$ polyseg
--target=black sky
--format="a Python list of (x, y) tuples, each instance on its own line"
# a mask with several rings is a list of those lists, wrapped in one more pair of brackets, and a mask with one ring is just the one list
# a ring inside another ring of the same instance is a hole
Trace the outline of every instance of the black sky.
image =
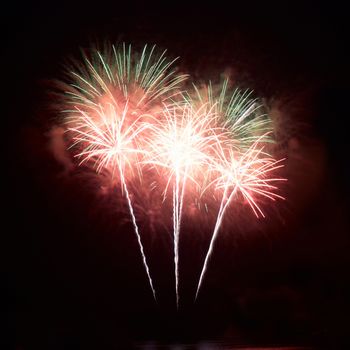
[[(4, 217), (2, 234), (5, 244), (2, 283), (4, 287), (3, 314), (9, 330), (11, 349), (32, 349), (129, 348), (136, 342), (145, 340), (196, 341), (211, 338), (234, 340), (238, 343), (272, 344), (309, 344), (330, 349), (343, 347), (348, 340), (349, 296), (349, 148), (348, 127), (349, 69), (347, 12), (341, 2), (248, 2), (202, 5), (175, 2), (153, 5), (146, 3), (121, 4), (116, 1), (90, 4), (65, 2), (11, 3), (2, 8), (2, 111), (4, 139)], [(157, 235), (147, 232), (146, 247), (159, 296), (158, 306), (153, 302), (130, 225), (121, 214), (116, 215), (111, 208), (112, 198), (102, 200), (96, 194), (95, 183), (80, 169), (68, 177), (50, 152), (48, 132), (56, 119), (51, 109), (50, 81), (60, 77), (64, 62), (71, 57), (79, 57), (79, 50), (102, 40), (131, 42), (135, 44), (154, 43), (169, 50), (171, 56), (181, 56), (181, 70), (205, 79), (214, 78), (224, 70), (245, 86), (255, 89), (258, 94), (278, 103), (285, 132), (280, 147), (288, 158), (286, 171), (290, 180), (286, 190), (287, 202), (275, 216), (259, 225), (238, 224), (230, 226), (218, 242), (203, 292), (195, 306), (192, 301), (197, 277), (206, 247), (205, 228), (184, 223), (181, 247), (182, 306), (180, 312), (175, 313), (171, 238), (163, 227), (158, 228)]]

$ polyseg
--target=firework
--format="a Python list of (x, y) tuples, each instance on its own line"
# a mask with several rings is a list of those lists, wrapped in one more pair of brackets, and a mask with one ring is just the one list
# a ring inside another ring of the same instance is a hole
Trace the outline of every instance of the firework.
[(264, 217), (263, 211), (257, 203), (256, 195), (274, 200), (278, 198), (285, 199), (274, 192), (278, 188), (272, 183), (285, 180), (281, 178), (269, 178), (271, 172), (283, 166), (280, 160), (275, 160), (264, 150), (266, 143), (271, 142), (272, 124), (268, 116), (263, 110), (263, 106), (259, 100), (251, 97), (253, 91), (236, 89), (232, 92), (228, 93), (228, 79), (223, 82), (221, 89), (215, 93), (211, 83), (202, 91), (194, 85), (194, 94), (183, 95), (185, 99), (193, 104), (206, 102), (210, 105), (214, 106), (218, 121), (225, 132), (225, 141), (218, 144), (217, 151), (208, 166), (212, 172), (212, 179), (205, 189), (211, 189), (214, 185), (214, 190), (222, 192), (220, 204), (210, 244), (204, 262), (197, 287), (196, 294), (196, 299), (200, 289), (206, 272), (209, 259), (212, 253), (214, 244), (221, 226), (226, 210), (234, 199), (241, 198), (248, 203), (255, 215)]
[[(69, 72), (67, 81), (60, 85), (64, 92), (62, 109), (64, 123), (71, 142), (69, 149), (74, 150), (79, 162), (95, 168), (97, 172), (110, 175), (114, 184), (118, 184), (125, 198), (149, 283), (155, 300), (156, 295), (146, 258), (135, 213), (146, 213), (150, 220), (150, 227), (154, 232), (156, 218), (163, 202), (171, 196), (176, 303), (179, 308), (179, 243), (182, 218), (185, 207), (199, 205), (208, 191), (215, 200), (219, 198), (218, 210), (215, 225), (198, 283), (196, 294), (197, 298), (217, 236), (228, 208), (236, 201), (247, 202), (256, 217), (265, 217), (259, 199), (266, 198), (272, 200), (283, 199), (277, 192), (276, 182), (285, 180), (271, 174), (282, 166), (282, 160), (275, 160), (267, 150), (268, 143), (273, 142), (272, 123), (260, 100), (253, 98), (253, 91), (236, 89), (230, 92), (227, 78), (218, 89), (210, 83), (202, 89), (194, 84), (191, 92), (183, 92), (180, 88), (187, 76), (178, 74), (173, 66), (175, 60), (167, 60), (165, 51), (157, 53), (155, 46), (144, 46), (140, 54), (133, 52), (130, 45), (123, 45), (107, 47), (102, 51), (94, 50), (84, 55), (82, 64), (75, 64)], [(138, 194), (141, 183), (148, 195), (149, 209), (142, 198), (141, 203), (133, 203)], [(157, 199), (152, 198), (157, 192)]]
[(147, 113), (175, 92), (180, 83), (186, 79), (186, 75), (178, 75), (173, 67), (174, 60), (170, 61), (165, 57), (166, 51), (157, 54), (154, 46), (150, 48), (144, 46), (141, 55), (131, 52), (131, 46), (122, 45), (118, 47), (107, 48), (102, 52), (93, 50), (89, 56), (84, 54), (84, 63), (80, 65), (75, 65), (69, 73), (69, 81), (63, 84), (64, 94), (64, 105), (69, 107), (62, 110), (65, 114), (64, 120), (72, 141), (71, 148), (80, 148), (76, 155), (80, 160), (80, 164), (91, 164), (99, 172), (106, 170), (119, 178), (122, 191), (125, 195), (140, 251), (153, 295), (156, 300), (155, 291), (148, 266), (127, 183), (133, 179), (136, 174), (140, 179), (142, 175), (141, 165), (141, 159), (146, 155), (140, 144), (141, 135), (147, 128), (147, 124), (144, 120)]
[(215, 189), (222, 191), (222, 195), (215, 225), (210, 243), (201, 272), (196, 292), (197, 299), (207, 268), (208, 262), (213, 250), (214, 245), (226, 211), (232, 202), (241, 198), (248, 203), (257, 218), (261, 217), (265, 217), (263, 211), (258, 203), (258, 197), (264, 197), (274, 201), (278, 198), (283, 199), (285, 198), (275, 193), (277, 189), (276, 182), (285, 181), (285, 178), (271, 177), (270, 174), (284, 165), (280, 163), (285, 159), (276, 160), (263, 151), (263, 146), (259, 146), (259, 141), (257, 139), (249, 149), (242, 153), (233, 149), (227, 150), (227, 154), (223, 153), (221, 159), (216, 159), (212, 165), (214, 171), (217, 175), (211, 185), (214, 185)]
[(83, 149), (75, 155), (80, 159), (80, 164), (92, 162), (98, 173), (106, 169), (114, 176), (118, 175), (120, 180), (122, 191), (125, 195), (133, 225), (144, 264), (154, 298), (156, 297), (145, 254), (134, 212), (127, 184), (126, 176), (131, 177), (134, 173), (134, 168), (136, 168), (138, 176), (142, 175), (139, 163), (139, 158), (143, 156), (144, 152), (138, 146), (138, 136), (146, 129), (145, 124), (138, 126), (139, 118), (136, 118), (130, 125), (126, 125), (126, 116), (128, 112), (128, 107), (126, 103), (123, 109), (120, 113), (111, 105), (107, 106), (107, 109), (100, 106), (97, 108), (93, 108), (88, 112), (77, 109), (81, 115), (75, 126), (68, 127), (68, 131), (72, 134), (73, 146), (82, 145)]
[(174, 250), (175, 279), (176, 297), (177, 306), (179, 306), (179, 240), (182, 214), (184, 203), (184, 198), (188, 182), (191, 182), (199, 191), (202, 186), (203, 180), (202, 178), (213, 154), (218, 140), (218, 134), (216, 124), (216, 115), (208, 105), (204, 104), (199, 108), (195, 108), (190, 104), (174, 104), (170, 106), (165, 105), (162, 115), (155, 121), (148, 142), (152, 157), (147, 161), (160, 172), (160, 178), (166, 178), (163, 195), (165, 199), (170, 187), (172, 192), (173, 212), (173, 228)]

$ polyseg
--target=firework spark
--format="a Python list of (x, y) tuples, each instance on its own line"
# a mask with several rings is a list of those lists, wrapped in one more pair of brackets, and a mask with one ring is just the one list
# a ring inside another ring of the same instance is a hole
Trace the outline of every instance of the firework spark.
[(137, 240), (152, 292), (155, 299), (156, 299), (155, 291), (144, 251), (129, 192), (125, 175), (129, 173), (133, 174), (135, 167), (139, 176), (141, 174), (140, 163), (139, 159), (144, 155), (144, 151), (140, 149), (138, 142), (138, 138), (147, 127), (145, 123), (139, 124), (140, 117), (136, 118), (130, 125), (127, 125), (127, 119), (128, 107), (127, 103), (119, 114), (114, 105), (110, 104), (104, 108), (100, 106), (97, 108), (92, 108), (89, 113), (77, 109), (81, 114), (74, 127), (69, 127), (68, 131), (72, 133), (74, 142), (72, 146), (81, 145), (83, 150), (76, 155), (81, 160), (79, 165), (92, 161), (98, 172), (108, 168), (114, 178), (117, 173), (120, 180), (122, 191), (125, 195)]
[(197, 287), (195, 299), (197, 299), (207, 268), (208, 262), (213, 250), (214, 245), (224, 217), (226, 210), (235, 199), (242, 198), (246, 201), (257, 218), (261, 217), (265, 217), (263, 211), (259, 205), (257, 197), (264, 197), (274, 201), (278, 198), (285, 199), (276, 193), (277, 187), (275, 183), (286, 180), (284, 178), (274, 177), (270, 176), (272, 172), (284, 166), (282, 163), (284, 159), (276, 160), (264, 152), (264, 146), (261, 146), (261, 141), (265, 136), (264, 134), (260, 139), (256, 140), (250, 148), (243, 152), (236, 151), (232, 148), (222, 153), (222, 157), (215, 159), (212, 165), (212, 169), (216, 174), (215, 178), (211, 184), (218, 190), (222, 191), (222, 195), (215, 225), (210, 243), (202, 269)]
[(164, 191), (164, 199), (170, 188), (172, 186), (173, 219), (174, 257), (176, 298), (177, 308), (179, 305), (179, 242), (181, 222), (185, 194), (188, 182), (193, 183), (195, 187), (199, 188), (202, 186), (200, 177), (202, 177), (209, 162), (211, 155), (214, 151), (218, 138), (215, 124), (216, 116), (208, 106), (204, 104), (198, 109), (189, 104), (176, 104), (171, 106), (164, 106), (164, 111), (158, 120), (157, 118), (153, 127), (153, 131), (148, 140), (148, 144), (150, 148), (150, 154), (154, 156), (148, 161), (153, 166), (160, 169), (161, 176), (167, 179)]
[(150, 48), (145, 45), (140, 55), (136, 52), (132, 52), (131, 45), (127, 46), (124, 43), (118, 47), (105, 48), (102, 52), (95, 50), (88, 55), (84, 55), (84, 64), (75, 65), (69, 73), (69, 81), (60, 85), (64, 92), (63, 103), (65, 109), (61, 111), (65, 114), (64, 120), (68, 132), (71, 136), (72, 142), (71, 148), (77, 147), (81, 149), (76, 156), (81, 159), (80, 164), (91, 164), (98, 172), (109, 170), (113, 177), (118, 176), (122, 191), (125, 195), (137, 240), (154, 299), (156, 299), (155, 291), (149, 270), (127, 183), (137, 174), (140, 179), (142, 175), (141, 160), (145, 155), (140, 143), (141, 135), (147, 128), (147, 122), (140, 122), (151, 109), (161, 104), (163, 100), (176, 93), (179, 84), (185, 80), (188, 76), (177, 74), (173, 64), (176, 60), (167, 60), (166, 51), (157, 54), (155, 45)]

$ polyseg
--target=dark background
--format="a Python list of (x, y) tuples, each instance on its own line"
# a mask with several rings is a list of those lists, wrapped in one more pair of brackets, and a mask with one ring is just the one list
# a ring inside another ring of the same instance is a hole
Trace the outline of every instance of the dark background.
[[(14, 2), (2, 8), (1, 80), (2, 92), (1, 105), (4, 137), (3, 228), (4, 249), (2, 314), (8, 327), (4, 331), (12, 349), (36, 349), (125, 348), (152, 340), (164, 342), (197, 342), (213, 339), (240, 344), (284, 344), (311, 345), (331, 349), (344, 347), (349, 335), (349, 206), (348, 125), (349, 69), (347, 12), (341, 2), (232, 2), (226, 5), (215, 2), (210, 5), (172, 2), (155, 5), (144, 3), (123, 4), (116, 1), (89, 3), (44, 2), (23, 4)], [(114, 42), (123, 40), (138, 45), (154, 43), (168, 49), (171, 56), (181, 56), (181, 69), (195, 77), (214, 78), (223, 71), (277, 105), (280, 117), (280, 152), (288, 157), (286, 171), (289, 182), (284, 190), (287, 201), (265, 221), (250, 225), (242, 218), (227, 228), (218, 241), (200, 297), (194, 305), (193, 298), (200, 268), (208, 242), (202, 228), (184, 224), (180, 249), (181, 306), (178, 313), (175, 309), (171, 237), (162, 226), (155, 235), (144, 226), (145, 245), (159, 298), (157, 306), (153, 301), (138, 251), (136, 240), (126, 216), (113, 212), (113, 199), (102, 200), (96, 194), (96, 180), (81, 169), (68, 176), (49, 150), (48, 132), (55, 121), (50, 94), (51, 80), (60, 78), (64, 61), (70, 57), (79, 57), (79, 48), (106, 39)]]

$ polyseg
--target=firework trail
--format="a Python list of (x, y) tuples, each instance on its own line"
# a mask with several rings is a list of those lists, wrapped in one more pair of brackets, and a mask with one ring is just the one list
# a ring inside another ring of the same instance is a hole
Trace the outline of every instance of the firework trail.
[[(75, 127), (69, 127), (67, 130), (73, 134), (73, 146), (80, 144), (86, 147), (75, 156), (81, 159), (79, 165), (93, 161), (98, 173), (105, 169), (109, 169), (114, 177), (117, 171), (120, 179), (122, 191), (126, 197), (129, 211), (143, 261), (154, 298), (156, 298), (156, 296), (149, 270), (133, 208), (125, 176), (127, 171), (133, 171), (134, 167), (138, 168), (138, 158), (145, 152), (137, 147), (137, 138), (146, 128), (145, 123), (140, 127), (138, 124), (140, 118), (138, 118), (129, 126), (125, 126), (127, 111), (128, 111), (126, 103), (120, 116), (111, 104), (107, 110), (101, 107), (94, 109), (89, 113), (80, 111), (81, 114), (79, 122)], [(141, 170), (137, 169), (140, 175)]]
[(80, 65), (75, 65), (69, 73), (69, 82), (60, 84), (64, 93), (63, 104), (69, 107), (61, 111), (65, 114), (64, 120), (73, 142), (70, 148), (78, 146), (83, 149), (76, 156), (82, 159), (79, 164), (88, 163), (93, 165), (99, 173), (105, 169), (111, 172), (112, 176), (119, 175), (122, 191), (125, 195), (142, 258), (154, 299), (156, 300), (156, 294), (152, 281), (127, 184), (128, 179), (132, 179), (135, 170), (139, 177), (142, 177), (141, 160), (145, 155), (145, 151), (141, 147), (142, 135), (148, 127), (144, 120), (150, 109), (161, 104), (163, 100), (176, 93), (179, 84), (186, 79), (187, 75), (178, 75), (172, 66), (176, 59), (171, 61), (167, 60), (165, 51), (159, 54), (155, 53), (155, 45), (149, 49), (146, 44), (140, 55), (131, 52), (131, 46), (122, 45), (118, 47), (105, 48), (103, 52), (97, 50), (91, 52), (90, 57), (84, 54), (84, 63)]
[(262, 113), (262, 105), (255, 99), (251, 98), (252, 91), (235, 89), (231, 95), (227, 94), (228, 81), (226, 78), (216, 98), (210, 82), (203, 94), (194, 84), (195, 98), (188, 94), (184, 98), (192, 103), (208, 101), (209, 105), (216, 106), (215, 111), (222, 126), (229, 138), (226, 142), (219, 143), (218, 151), (212, 159), (209, 166), (214, 173), (214, 180), (205, 188), (207, 189), (214, 185), (214, 189), (219, 189), (223, 192), (210, 244), (204, 262), (197, 287), (195, 299), (197, 299), (212, 251), (226, 211), (233, 199), (240, 195), (250, 206), (256, 216), (264, 215), (254, 196), (259, 195), (273, 200), (277, 198), (285, 199), (273, 192), (278, 188), (270, 183), (286, 180), (281, 178), (268, 178), (269, 173), (283, 166), (280, 160), (275, 160), (264, 151), (264, 144), (272, 141), (270, 137), (272, 130), (271, 122), (266, 114)]
[(278, 198), (283, 199), (285, 198), (273, 192), (278, 188), (273, 183), (280, 181), (285, 181), (285, 179), (276, 177), (269, 177), (270, 173), (284, 166), (280, 163), (285, 159), (276, 160), (263, 151), (263, 146), (259, 147), (259, 139), (248, 150), (241, 154), (232, 150), (221, 159), (216, 169), (218, 175), (212, 184), (218, 189), (222, 190), (223, 193), (215, 225), (210, 243), (202, 269), (197, 287), (195, 299), (197, 299), (207, 268), (208, 263), (219, 231), (221, 227), (225, 212), (230, 205), (232, 201), (240, 195), (247, 202), (257, 218), (265, 216), (256, 199), (254, 196), (258, 195), (274, 201)]
[(185, 194), (188, 182), (192, 182), (196, 188), (201, 187), (200, 178), (210, 161), (211, 151), (214, 148), (217, 141), (216, 130), (216, 116), (208, 106), (204, 104), (198, 109), (189, 104), (164, 105), (164, 110), (159, 119), (156, 119), (153, 125), (153, 131), (148, 139), (148, 143), (152, 157), (148, 162), (153, 166), (160, 169), (161, 175), (167, 179), (164, 191), (164, 200), (171, 186), (172, 187), (173, 220), (174, 258), (175, 272), (176, 305), (179, 306), (179, 242), (181, 222)]

